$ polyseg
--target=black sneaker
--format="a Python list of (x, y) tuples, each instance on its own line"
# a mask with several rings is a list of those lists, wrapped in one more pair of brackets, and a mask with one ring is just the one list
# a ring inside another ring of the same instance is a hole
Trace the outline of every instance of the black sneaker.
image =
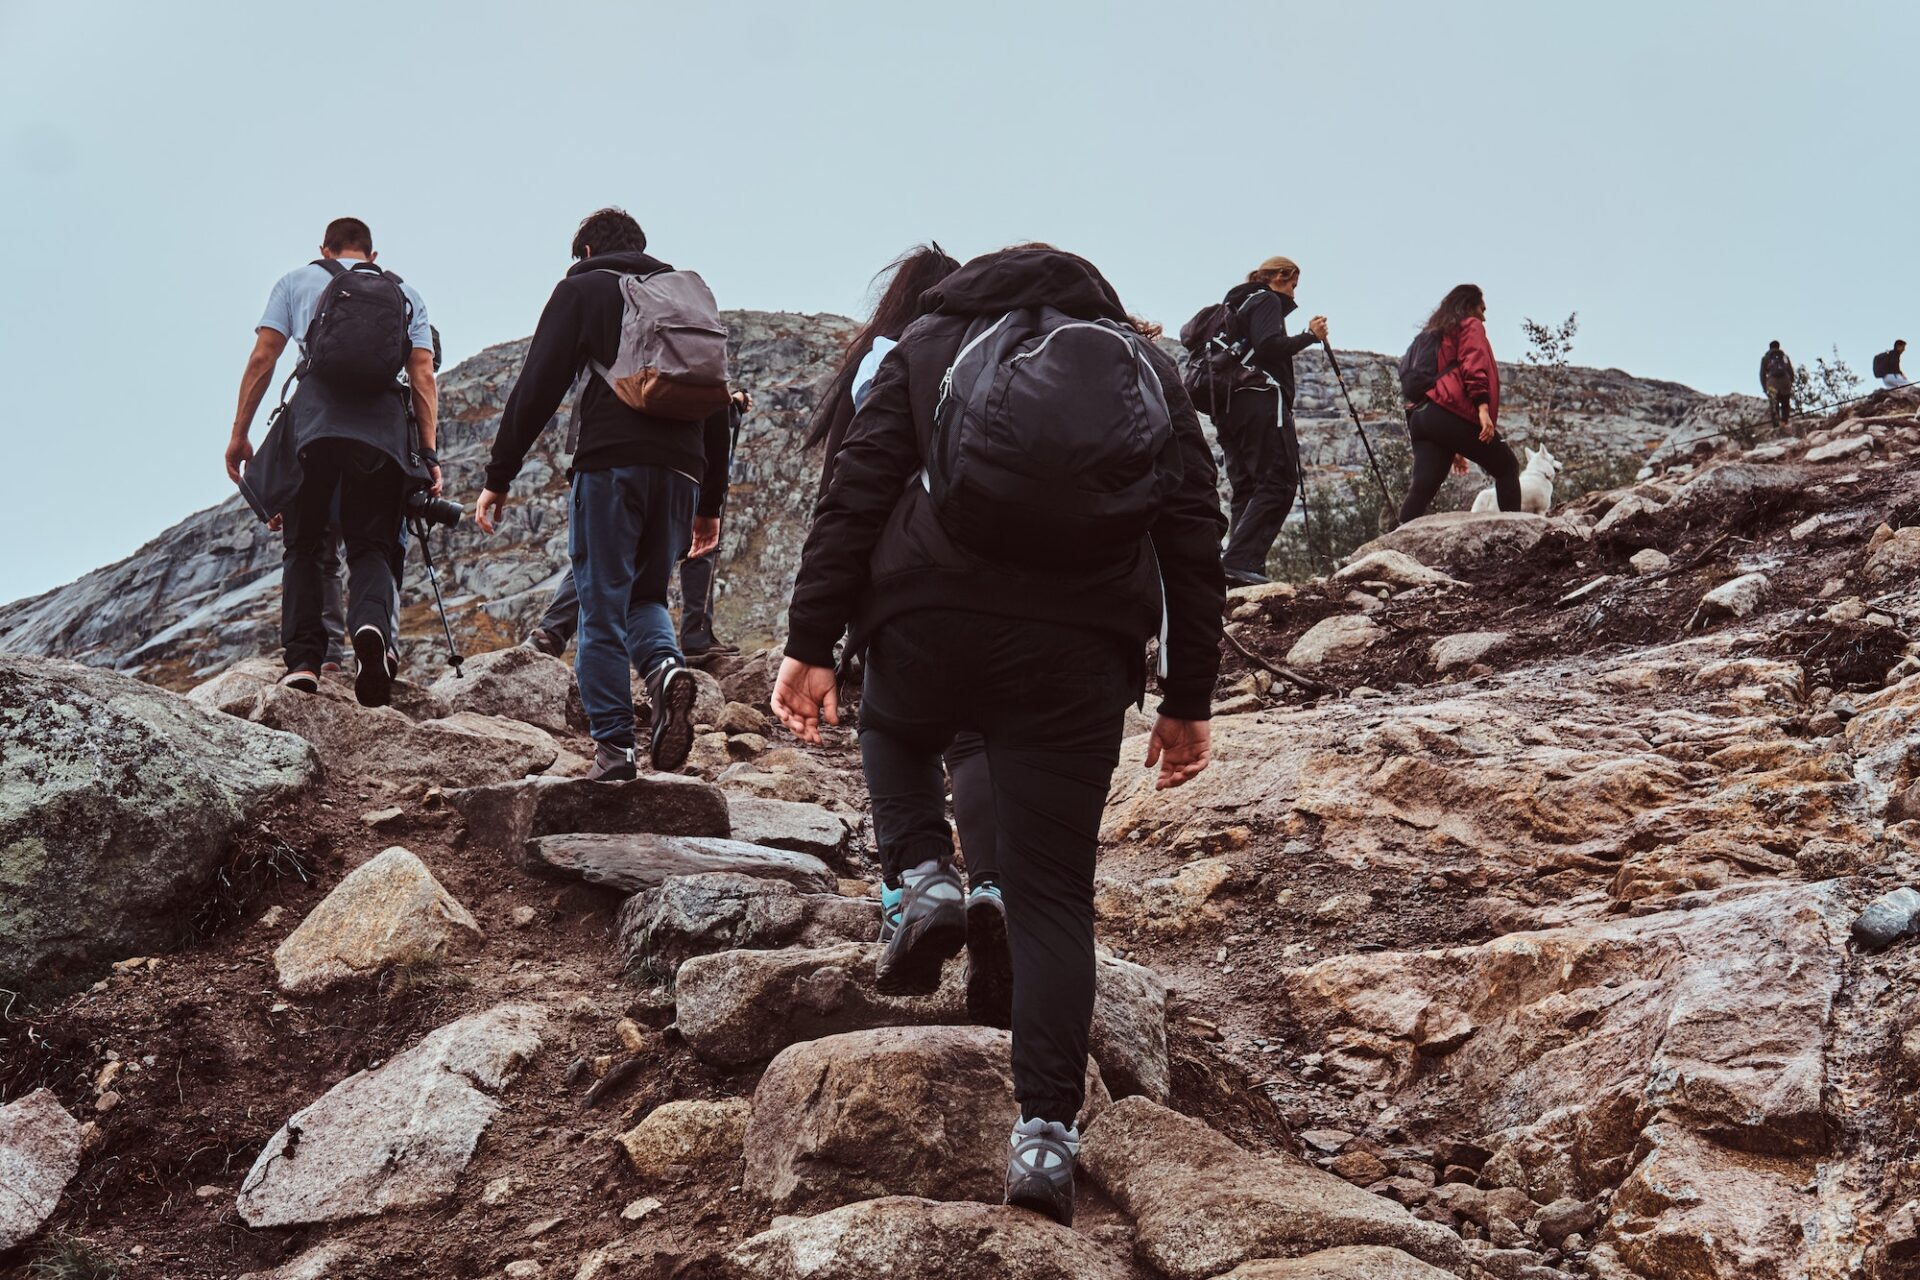
[(280, 683), (285, 686), (306, 693), (318, 693), (319, 681), (313, 671), (307, 669), (292, 670), (281, 678)]
[(970, 1020), (981, 1025), (1011, 1030), (1012, 970), (1005, 905), (999, 885), (989, 881), (974, 887), (967, 898), (966, 912), (967, 984), (966, 1001)]
[(1004, 1203), (1040, 1213), (1067, 1227), (1073, 1224), (1075, 1203), (1073, 1171), (1080, 1139), (1078, 1129), (1037, 1118), (1017, 1122), (1012, 1131)]
[(693, 672), (683, 663), (669, 657), (647, 678), (647, 688), (653, 712), (653, 723), (650, 745), (651, 768), (658, 772), (675, 772), (684, 765), (690, 753), (694, 737), (692, 710), (698, 692)]
[(585, 779), (592, 781), (623, 781), (636, 779), (637, 773), (633, 747), (624, 748), (596, 743), (595, 759)]
[(563, 656), (566, 648), (566, 640), (556, 633), (545, 628), (537, 627), (526, 637), (525, 644), (539, 652), (550, 656), (559, 657)]
[(876, 988), (883, 995), (927, 995), (939, 988), (943, 964), (965, 945), (967, 924), (965, 893), (959, 877), (948, 860), (931, 860), (903, 874), (903, 896), (899, 924), (881, 951), (876, 971)]
[(1250, 586), (1267, 585), (1271, 580), (1257, 571), (1223, 565), (1223, 575), (1229, 584), (1237, 586)]
[(369, 624), (356, 629), (353, 636), (353, 647), (356, 659), (355, 693), (359, 704), (369, 707), (384, 707), (391, 703), (391, 688), (397, 665), (388, 647), (387, 639), (377, 626)]

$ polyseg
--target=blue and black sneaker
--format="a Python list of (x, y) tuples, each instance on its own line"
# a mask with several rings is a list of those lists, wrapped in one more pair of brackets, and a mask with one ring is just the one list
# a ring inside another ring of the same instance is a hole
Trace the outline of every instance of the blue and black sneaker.
[(902, 901), (898, 925), (882, 949), (877, 965), (876, 988), (882, 995), (927, 995), (939, 988), (943, 964), (964, 946), (968, 921), (964, 906), (965, 895), (959, 876), (948, 859), (931, 859), (902, 874)]
[(999, 885), (990, 879), (975, 885), (968, 896), (966, 908), (967, 983), (966, 998), (969, 1017), (976, 1024), (1010, 1030), (1013, 976), (1005, 905)]
[(904, 888), (888, 886), (883, 883), (881, 894), (882, 913), (879, 940), (883, 944), (889, 942), (898, 930), (904, 905)]
[(1073, 1171), (1080, 1139), (1079, 1130), (1056, 1122), (1035, 1118), (1020, 1121), (1012, 1129), (1004, 1204), (1030, 1209), (1068, 1227), (1073, 1224), (1075, 1203)]

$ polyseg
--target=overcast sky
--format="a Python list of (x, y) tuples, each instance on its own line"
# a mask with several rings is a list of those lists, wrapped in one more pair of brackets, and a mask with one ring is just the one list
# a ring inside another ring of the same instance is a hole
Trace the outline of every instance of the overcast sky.
[(854, 312), (876, 268), (929, 235), (963, 257), (1017, 240), (1048, 239), (1100, 263), (1133, 310), (1175, 325), (1270, 253), (1303, 263), (1302, 306), (1329, 315), (1336, 344), (1397, 352), (1445, 288), (1468, 279), (1487, 288), (1496, 350), (1518, 357), (1520, 317), (1582, 316), (1575, 359), (1717, 391), (1754, 390), (1758, 355), (1775, 336), (1802, 362), (1836, 344), (1856, 368), (1907, 329), (1915, 172), (1905, 91), (1916, 47), (1910, 6), (1888, 3), (1231, 3), (636, 3), (106, 3), (0, 0), (0, 419), (12, 480), (0, 510), (0, 601), (45, 589), (127, 553), (177, 519), (229, 493), (220, 459), (252, 330), (275, 277), (312, 256), (326, 221), (346, 213), (369, 221), (382, 259), (422, 291), (453, 360), (530, 331), (582, 214), (606, 202), (630, 208), (663, 258), (702, 270), (725, 306)]

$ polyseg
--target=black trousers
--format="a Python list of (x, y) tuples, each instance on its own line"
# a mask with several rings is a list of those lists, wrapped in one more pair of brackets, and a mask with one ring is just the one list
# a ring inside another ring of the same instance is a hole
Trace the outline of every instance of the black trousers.
[(1412, 456), (1412, 473), (1408, 491), (1399, 514), (1401, 524), (1424, 514), (1445, 480), (1456, 454), (1467, 458), (1485, 471), (1493, 481), (1500, 511), (1521, 510), (1520, 463), (1510, 447), (1498, 436), (1484, 443), (1479, 440), (1480, 426), (1428, 400), (1408, 416)]
[(1264, 574), (1266, 560), (1292, 508), (1299, 487), (1297, 436), (1292, 416), (1282, 412), (1278, 390), (1237, 391), (1216, 427), (1230, 485), (1230, 529), (1222, 560), (1226, 568)]
[(954, 819), (969, 886), (977, 886), (989, 882), (999, 882), (998, 836), (995, 821), (991, 775), (984, 738), (977, 732), (958, 733), (943, 755), (951, 790)]
[(1763, 387), (1774, 423), (1779, 426), (1785, 424), (1791, 417), (1791, 399), (1793, 384), (1791, 380), (1782, 378), (1763, 382)]
[(336, 511), (348, 569), (347, 634), (369, 624), (378, 627), (391, 647), (397, 635), (396, 599), (403, 544), (401, 540), (406, 476), (386, 453), (356, 441), (325, 438), (308, 446), (302, 455), (303, 477), (300, 489), (284, 515), (282, 638), (288, 670), (320, 670), (329, 645), (325, 616), (328, 572), (335, 563), (330, 528)]
[(871, 639), (860, 718), (860, 739), (880, 859), (889, 883), (897, 884), (902, 870), (952, 854), (952, 837), (945, 818), (941, 754), (960, 732), (978, 733), (988, 773), (997, 874), (1004, 889), (1013, 966), (1013, 1073), (1023, 1115), (1073, 1124), (1083, 1100), (1087, 1042), (1094, 1001), (1093, 881), (1100, 822), (1120, 746), (1125, 708), (1133, 696), (1129, 647), (1117, 636), (1084, 628), (950, 610), (924, 610), (882, 624)]

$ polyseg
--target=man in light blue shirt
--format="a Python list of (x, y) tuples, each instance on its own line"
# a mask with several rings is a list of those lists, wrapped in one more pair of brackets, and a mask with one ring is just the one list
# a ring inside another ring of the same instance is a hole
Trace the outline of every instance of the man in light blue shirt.
[[(225, 461), (229, 476), (284, 535), (282, 625), (289, 687), (314, 692), (327, 654), (326, 599), (334, 526), (345, 545), (349, 582), (346, 623), (357, 662), (356, 695), (365, 706), (387, 705), (397, 667), (398, 592), (406, 495), (418, 487), (438, 496), (442, 482), (435, 447), (437, 402), (432, 331), (424, 302), (413, 288), (375, 267), (370, 230), (359, 219), (341, 218), (327, 225), (319, 261), (289, 272), (273, 287), (243, 378)], [(300, 387), (282, 408), (256, 461), (248, 432), (290, 338), (300, 344), (302, 359)], [(350, 350), (353, 378), (307, 350), (316, 311), (338, 274), (352, 275), (336, 289), (324, 328), (328, 356), (341, 352), (341, 341), (373, 345)]]

